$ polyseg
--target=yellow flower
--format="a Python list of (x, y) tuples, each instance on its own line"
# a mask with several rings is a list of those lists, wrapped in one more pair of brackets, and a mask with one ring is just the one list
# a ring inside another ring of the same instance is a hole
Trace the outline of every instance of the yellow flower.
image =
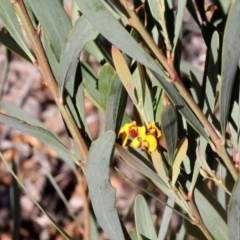
[(135, 138), (144, 133), (145, 135), (146, 130), (145, 126), (139, 127), (136, 125), (136, 121), (132, 121), (134, 122), (126, 124), (120, 129), (119, 136), (121, 137), (122, 141), (122, 146), (124, 146), (128, 143), (127, 142), (129, 136), (133, 138)]
[(157, 138), (159, 138), (161, 136), (161, 132), (156, 126), (154, 121), (150, 122), (148, 125), (148, 129), (147, 127), (148, 131), (148, 134), (152, 135)]
[(145, 133), (143, 134), (138, 137), (134, 138), (132, 142), (132, 146), (135, 148), (140, 148), (144, 151), (148, 150), (148, 151), (152, 152), (156, 150), (157, 146), (157, 142), (156, 138), (152, 135), (146, 135)]

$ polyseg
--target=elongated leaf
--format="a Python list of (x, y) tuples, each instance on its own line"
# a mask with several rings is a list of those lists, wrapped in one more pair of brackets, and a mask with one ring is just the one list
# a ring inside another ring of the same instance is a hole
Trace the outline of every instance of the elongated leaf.
[[(240, 9), (240, 1), (236, 1), (234, 0), (231, 6), (226, 24), (223, 40), (222, 63), (222, 72), (221, 74), (222, 78), (220, 96), (220, 110), (221, 120), (222, 134), (225, 138), (225, 130), (228, 116), (231, 99), (231, 95), (237, 69), (239, 59), (240, 55), (240, 29), (238, 23), (240, 21), (240, 17), (239, 13)], [(233, 35), (234, 32), (234, 37)]]
[(39, 1), (33, 0), (27, 0), (29, 4), (35, 15), (41, 24), (47, 36), (49, 43), (50, 41), (50, 46), (54, 53), (54, 54), (59, 62), (60, 58), (60, 56), (62, 49), (63, 43), (65, 39), (71, 28), (71, 24), (69, 19), (67, 15), (59, 1), (60, 0), (50, 0), (52, 1), (44, 0)]
[(135, 199), (134, 210), (135, 216), (135, 220), (137, 232), (139, 239), (141, 239), (140, 236), (142, 236), (147, 239), (156, 240), (157, 240), (157, 236), (155, 228), (153, 224), (153, 221), (147, 204), (146, 201), (142, 195), (138, 195)]
[[(66, 154), (72, 158), (72, 160), (76, 161), (77, 162), (78, 160), (68, 149), (67, 147), (63, 145), (61, 141), (52, 133), (44, 128), (37, 126), (32, 125), (20, 120), (17, 118), (13, 117), (3, 114), (0, 113), (0, 122), (1, 122), (22, 132), (26, 134), (28, 134), (37, 138), (43, 142), (56, 149), (64, 154)], [(74, 163), (70, 165), (74, 168)]]
[(0, 42), (4, 45), (10, 50), (14, 52), (22, 57), (28, 61), (31, 61), (29, 57), (28, 56), (18, 44), (11, 35), (8, 34), (1, 31), (0, 32)]
[(83, 63), (82, 61), (81, 66), (82, 73), (83, 79), (83, 83), (85, 88), (85, 92), (88, 97), (93, 104), (99, 109), (102, 111), (104, 111), (104, 109), (101, 103), (100, 95), (97, 84), (97, 77), (90, 66), (86, 63)]
[(176, 112), (173, 106), (171, 105), (170, 105), (163, 109), (162, 118), (162, 122), (161, 120), (162, 126), (162, 130), (166, 141), (169, 159), (169, 164), (172, 165), (176, 148), (176, 146), (178, 138), (178, 134), (177, 117)]
[(184, 138), (179, 145), (179, 148), (176, 154), (172, 168), (172, 183), (171, 183), (173, 187), (174, 187), (180, 172), (180, 168), (182, 161), (183, 161), (187, 151), (188, 146), (188, 142), (187, 138)]
[(224, 14), (227, 15), (229, 11), (231, 4), (234, 0), (220, 0), (218, 1), (222, 8)]
[(189, 123), (202, 135), (206, 138), (208, 138), (205, 131), (194, 114), (192, 112), (179, 94), (174, 85), (168, 82), (164, 78), (165, 74), (163, 70), (154, 60), (148, 53), (144, 51), (141, 47), (127, 31), (111, 14), (104, 6), (101, 1), (95, 0), (76, 0), (77, 3), (82, 12), (83, 12), (91, 23), (105, 38), (124, 52), (129, 56), (142, 64), (150, 69), (156, 77), (167, 93), (173, 101), (175, 105), (181, 106), (180, 112), (184, 115)]
[[(215, 240), (216, 239), (228, 239), (227, 229), (227, 225), (220, 215), (219, 214), (210, 203), (202, 194), (197, 188), (195, 188), (194, 193), (194, 198), (197, 208), (204, 223), (207, 228)], [(190, 186), (190, 184), (188, 181), (187, 185)]]
[(107, 104), (109, 95), (110, 89), (114, 75), (116, 74), (114, 69), (111, 65), (107, 64), (105, 64), (101, 69), (99, 74), (98, 81), (98, 85), (100, 96), (101, 103), (105, 111), (106, 111)]
[(174, 195), (170, 195), (167, 202), (168, 206), (166, 206), (164, 212), (160, 227), (159, 233), (158, 236), (158, 240), (162, 240), (166, 239), (166, 235), (168, 230), (168, 226), (169, 226), (173, 210), (173, 208), (175, 203), (175, 199)]
[[(52, 132), (51, 131), (48, 127), (41, 122), (20, 108), (15, 105), (8, 102), (3, 101), (1, 103), (1, 107), (6, 111), (4, 112), (8, 113), (8, 116), (13, 117), (17, 119), (22, 122), (24, 122), (35, 127), (40, 127), (41, 129), (45, 129), (46, 131), (51, 133), (57, 141), (61, 142), (61, 140), (58, 135)], [(65, 162), (73, 169), (77, 168), (76, 167), (73, 161), (74, 159), (75, 161), (77, 160), (75, 156), (68, 150), (67, 152), (63, 152), (61, 148), (55, 147), (53, 147), (53, 145), (50, 146), (54, 148), (54, 149)]]
[(133, 102), (137, 107), (138, 102), (136, 102), (140, 99), (136, 99), (135, 92), (136, 91), (133, 79), (130, 71), (126, 62), (124, 58), (120, 52), (117, 48), (113, 46), (112, 49), (112, 55), (115, 67), (118, 74), (125, 88)]
[(240, 178), (238, 178), (238, 180), (236, 183), (229, 202), (228, 213), (228, 229), (229, 239), (234, 240), (239, 240), (240, 238)]
[(0, 18), (7, 29), (11, 35), (18, 44), (31, 60), (35, 59), (34, 58), (27, 46), (27, 45), (24, 39), (23, 35), (13, 8), (12, 5), (9, 0), (1, 0), (0, 3)]
[(86, 172), (86, 176), (88, 184), (91, 199), (94, 211), (99, 222), (104, 231), (108, 236), (111, 240), (118, 240), (125, 239), (119, 218), (115, 205), (116, 196), (115, 195), (116, 190), (111, 186), (109, 178), (109, 165), (111, 160), (113, 148), (116, 137), (114, 131), (109, 131), (94, 141), (90, 149), (87, 161)]
[(59, 233), (67, 239), (69, 240), (73, 240), (72, 239), (64, 230), (64, 229), (59, 226), (55, 221), (38, 203), (31, 194), (26, 188), (23, 184), (18, 178), (17, 176), (11, 168), (8, 163), (5, 159), (1, 152), (0, 153), (0, 157), (1, 159), (7, 167), (12, 176), (13, 176), (18, 183), (21, 188), (25, 191), (28, 196), (36, 205), (43, 214), (46, 215), (49, 220), (52, 224), (59, 232)]
[(180, 34), (181, 28), (182, 30), (183, 18), (184, 12), (187, 0), (181, 0), (183, 1), (179, 1), (177, 5), (177, 13), (175, 21), (174, 37), (173, 44), (173, 52), (175, 52), (175, 51)]
[(84, 47), (84, 48), (90, 55), (94, 57), (96, 61), (100, 63), (100, 62), (104, 60), (104, 57), (102, 53), (94, 41), (89, 41)]
[(87, 42), (96, 38), (98, 34), (98, 31), (96, 31), (87, 19), (83, 16), (77, 20), (68, 37), (63, 47), (62, 53), (61, 54), (60, 65), (59, 69), (60, 69), (59, 89), (61, 96), (63, 93), (63, 89), (64, 91), (65, 84), (74, 72), (76, 68), (79, 61), (79, 59), (80, 53)]
[(123, 119), (125, 119), (129, 118), (125, 112), (124, 112), (126, 107), (127, 99), (127, 93), (122, 84), (118, 76), (119, 75), (115, 75), (111, 83), (109, 95), (107, 104), (106, 113), (106, 130), (113, 130), (117, 133), (118, 133), (123, 121), (126, 121)]

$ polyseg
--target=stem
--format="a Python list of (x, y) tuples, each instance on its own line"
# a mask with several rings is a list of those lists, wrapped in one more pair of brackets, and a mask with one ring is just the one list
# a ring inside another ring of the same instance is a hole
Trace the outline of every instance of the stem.
[(86, 183), (86, 179), (82, 177), (80, 173), (77, 171), (75, 171), (75, 173), (78, 183), (80, 191), (80, 194), (83, 200), (83, 204), (84, 218), (84, 240), (91, 240), (90, 223), (90, 217), (89, 204), (89, 200), (87, 196), (86, 197), (87, 190)]
[(37, 66), (40, 70), (44, 78), (47, 82), (50, 90), (54, 99), (65, 122), (74, 140), (75, 140), (81, 154), (84, 162), (81, 164), (85, 165), (86, 159), (87, 159), (88, 149), (83, 137), (80, 132), (76, 123), (72, 115), (69, 110), (67, 105), (64, 105), (63, 100), (59, 97), (59, 93), (57, 83), (54, 77), (50, 67), (41, 41), (38, 35), (36, 30), (34, 28), (26, 10), (23, 0), (17, 0), (12, 3), (15, 10), (21, 21), (30, 40), (34, 51), (38, 60), (32, 63)]
[(199, 107), (185, 87), (181, 81), (179, 76), (172, 63), (172, 59), (167, 59), (152, 38), (140, 21), (134, 9), (134, 6), (128, 0), (124, 0), (126, 9), (130, 17), (129, 24), (135, 28), (140, 34), (156, 57), (166, 70), (169, 77), (168, 81), (172, 82), (175, 86), (183, 98), (197, 117), (209, 135), (216, 147), (216, 151), (223, 160), (233, 177), (236, 182), (238, 177), (238, 173), (237, 169), (233, 166), (232, 161), (226, 153), (226, 151), (223, 146), (224, 146), (224, 142), (217, 134), (213, 127), (207, 119)]

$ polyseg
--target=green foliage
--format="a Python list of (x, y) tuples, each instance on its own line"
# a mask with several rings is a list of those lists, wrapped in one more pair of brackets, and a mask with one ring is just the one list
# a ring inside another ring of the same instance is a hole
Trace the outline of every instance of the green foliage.
[[(76, 0), (73, 6), (72, 20), (67, 14), (61, 1), (55, 0), (37, 0), (17, 1), (13, 4), (8, 0), (1, 0), (0, 5), (0, 18), (4, 26), (0, 31), (0, 42), (38, 67), (47, 83), (64, 121), (73, 145), (72, 149), (66, 147), (60, 137), (49, 130), (45, 125), (10, 103), (0, 102), (6, 114), (0, 113), (0, 122), (33, 136), (55, 149), (71, 168), (79, 179), (86, 179), (93, 208), (97, 221), (91, 214), (88, 205), (88, 192), (84, 191), (86, 221), (83, 225), (84, 239), (91, 239), (90, 235), (97, 237), (97, 226), (100, 226), (110, 239), (168, 239), (171, 216), (174, 211), (184, 219), (179, 224), (179, 232), (175, 234), (174, 239), (184, 239), (188, 234), (200, 239), (239, 239), (239, 161), (240, 157), (239, 132), (240, 127), (239, 76), (240, 40), (239, 16), (240, 4), (237, 0), (219, 0), (207, 10), (201, 1), (164, 1), (150, 0), (133, 2), (125, 0), (120, 1)], [(162, 191), (168, 198), (160, 228), (154, 221), (144, 197), (140, 195), (135, 198), (134, 211), (136, 229), (126, 230), (115, 206), (116, 197), (115, 190), (111, 185), (109, 173), (113, 162), (114, 148), (118, 154), (120, 160), (148, 181), (148, 186), (155, 188), (154, 195), (135, 182), (135, 185), (157, 199), (156, 191)], [(182, 41), (184, 28), (202, 35), (207, 49), (204, 70), (200, 70), (181, 58)], [(105, 117), (105, 132), (93, 142), (86, 122), (84, 109), (84, 95)], [(152, 143), (140, 135), (138, 127), (126, 132), (127, 142), (121, 145), (121, 127), (135, 120), (138, 126), (144, 126), (147, 130), (147, 137), (151, 136), (157, 143), (157, 148), (150, 152), (149, 147)], [(80, 61), (79, 55), (84, 50), (99, 64), (98, 73), (88, 61)], [(62, 198), (79, 228), (81, 229), (63, 194), (50, 174), (47, 174), (58, 194)], [(41, 207), (28, 191), (27, 193), (64, 237), (71, 239)], [(185, 9), (190, 13), (194, 23), (183, 23)], [(32, 47), (31, 52), (23, 36), (19, 21), (24, 29)], [(128, 98), (133, 102), (132, 114), (127, 113), (126, 108)], [(4, 159), (3, 160), (22, 188), (27, 191)], [(19, 230), (19, 225), (14, 215), (14, 237)], [(82, 168), (85, 175), (80, 177), (76, 171), (77, 165)], [(18, 199), (17, 185), (14, 181), (14, 195)], [(140, 142), (139, 146), (131, 144), (136, 139)], [(151, 122), (156, 124), (156, 128), (149, 127)], [(14, 208), (19, 212), (17, 200)], [(161, 129), (161, 134), (156, 134), (156, 129)], [(231, 196), (228, 203), (227, 195)]]

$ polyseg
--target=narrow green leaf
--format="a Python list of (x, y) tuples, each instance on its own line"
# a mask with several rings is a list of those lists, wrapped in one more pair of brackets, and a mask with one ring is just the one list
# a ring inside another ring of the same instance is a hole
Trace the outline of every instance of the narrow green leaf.
[(95, 213), (99, 223), (103, 229), (110, 239), (114, 240), (118, 240), (125, 239), (117, 211), (115, 206), (116, 196), (115, 197), (116, 190), (111, 186), (109, 178), (109, 167), (112, 156), (113, 149), (116, 136), (113, 131), (109, 131), (94, 141), (90, 149), (87, 161), (86, 172), (86, 176), (90, 195), (93, 207)]
[(227, 15), (229, 11), (231, 4), (234, 0), (220, 0), (218, 1), (221, 6), (222, 9), (224, 14)]
[(160, 18), (160, 10), (158, 4), (158, 2), (154, 0), (148, 0), (149, 7), (152, 15), (158, 23), (159, 20)]
[(110, 90), (109, 95), (107, 102), (106, 115), (106, 130), (114, 130), (117, 134), (119, 131), (123, 121), (126, 121), (123, 119), (129, 118), (125, 111), (127, 100), (128, 95), (119, 78), (116, 74), (111, 82)]
[(7, 29), (11, 35), (18, 44), (29, 58), (29, 59), (33, 60), (34, 58), (27, 46), (26, 42), (24, 38), (15, 13), (13, 8), (12, 5), (9, 0), (1, 0), (0, 3), (0, 18)]
[(95, 60), (99, 63), (103, 61), (104, 59), (104, 57), (102, 53), (94, 41), (89, 41), (84, 47), (84, 48), (90, 55), (94, 57)]
[(168, 174), (166, 170), (168, 168), (165, 168), (164, 162), (162, 158), (162, 156), (158, 150), (157, 148), (157, 150), (151, 153), (151, 159), (155, 169), (159, 176), (163, 180), (166, 185), (170, 187), (169, 181), (169, 177), (166, 175)]
[(98, 81), (98, 85), (100, 96), (101, 103), (105, 111), (106, 111), (107, 104), (109, 96), (109, 94), (110, 90), (114, 75), (116, 74), (114, 69), (111, 65), (107, 64), (105, 64), (101, 69), (99, 74)]
[(64, 89), (66, 83), (74, 72), (76, 68), (79, 61), (79, 57), (80, 53), (87, 42), (96, 38), (98, 34), (98, 33), (93, 27), (87, 19), (83, 16), (78, 19), (70, 32), (62, 50), (59, 69), (60, 69), (59, 84), (59, 90), (61, 97), (63, 94)]
[(77, 89), (76, 98), (76, 109), (78, 112), (82, 122), (82, 127), (81, 127), (83, 131), (85, 131), (88, 135), (88, 136), (91, 141), (91, 136), (90, 131), (88, 125), (86, 121), (85, 107), (84, 100), (84, 87), (82, 82)]
[[(240, 29), (238, 23), (240, 21), (240, 17), (239, 13), (240, 9), (240, 1), (236, 1), (234, 0), (229, 11), (224, 33), (223, 40), (222, 63), (222, 70), (221, 75), (222, 77), (220, 95), (220, 112), (221, 120), (222, 134), (225, 138), (226, 131), (227, 117), (228, 117), (231, 99), (231, 95), (237, 69), (240, 55)], [(234, 32), (234, 37), (233, 35)]]
[(179, 144), (179, 146), (175, 156), (174, 162), (172, 168), (172, 181), (171, 183), (173, 187), (174, 187), (180, 172), (180, 168), (182, 161), (183, 161), (187, 151), (188, 146), (188, 142), (187, 138), (184, 138)]
[(72, 240), (72, 238), (66, 233), (64, 229), (59, 226), (55, 221), (40, 205), (34, 198), (32, 195), (26, 188), (23, 184), (18, 178), (17, 176), (11, 168), (8, 163), (5, 159), (1, 152), (0, 153), (0, 157), (1, 159), (7, 167), (12, 176), (13, 176), (18, 183), (19, 185), (26, 193), (30, 198), (36, 205), (43, 214), (46, 215), (49, 220), (52, 224), (59, 232), (59, 233), (67, 239), (70, 240)]
[(164, 240), (166, 237), (167, 233), (171, 218), (175, 202), (175, 198), (173, 194), (169, 196), (167, 203), (168, 206), (166, 206), (164, 212), (160, 227), (159, 231), (158, 238), (157, 240)]
[[(50, 129), (48, 129), (46, 125), (45, 125), (40, 121), (33, 117), (33, 116), (26, 112), (21, 108), (9, 102), (3, 101), (1, 101), (1, 107), (9, 116), (17, 118), (22, 121), (26, 122), (29, 124), (43, 128), (50, 131)], [(57, 138), (57, 135), (56, 136)]]
[(112, 46), (112, 55), (115, 67), (118, 74), (125, 88), (133, 102), (136, 106), (137, 107), (139, 99), (137, 99), (135, 95), (135, 91), (136, 91), (133, 79), (131, 73), (125, 60), (118, 48)]
[(0, 42), (4, 45), (10, 50), (14, 52), (28, 61), (31, 61), (29, 57), (28, 56), (19, 45), (14, 39), (11, 35), (8, 34), (1, 31), (0, 32)]
[(93, 70), (92, 69), (87, 63), (83, 62), (81, 64), (81, 68), (83, 79), (83, 83), (85, 90), (86, 95), (87, 95), (90, 100), (99, 110), (104, 111), (104, 109), (101, 103), (100, 94), (98, 88), (97, 77)]
[(33, 0), (27, 0), (30, 6), (36, 17), (41, 24), (43, 28), (48, 40), (50, 44), (50, 48), (52, 49), (54, 54), (56, 57), (58, 62), (59, 62), (63, 44), (65, 39), (71, 28), (71, 23), (63, 7), (59, 1), (60, 0), (50, 0), (52, 1), (44, 0), (39, 1)]
[(229, 202), (228, 211), (228, 231), (229, 239), (234, 240), (239, 240), (240, 238), (240, 178), (238, 178), (238, 180), (235, 185), (233, 190), (232, 195)]
[(165, 138), (167, 146), (169, 160), (169, 164), (172, 166), (174, 158), (175, 151), (178, 138), (178, 134), (177, 115), (175, 109), (171, 104), (163, 109), (162, 118), (162, 122), (161, 120), (163, 134)]
[[(194, 197), (195, 203), (202, 219), (209, 232), (210, 232), (214, 239), (228, 239), (227, 229), (227, 225), (220, 215), (200, 191), (196, 188), (194, 190)], [(190, 184), (188, 181), (187, 185), (190, 186)]]
[[(58, 135), (52, 132), (51, 131), (48, 127), (41, 122), (26, 112), (22, 109), (13, 104), (8, 102), (3, 101), (1, 103), (1, 107), (6, 111), (4, 112), (8, 113), (8, 116), (13, 117), (19, 120), (35, 127), (39, 127), (51, 133), (57, 141), (61, 142), (61, 140)], [(75, 161), (77, 160), (75, 156), (70, 153), (69, 150), (67, 152), (63, 152), (61, 148), (58, 148), (54, 147), (51, 145), (54, 149), (65, 162), (73, 169), (77, 168), (76, 167), (73, 161), (74, 159)]]
[[(3, 114), (0, 113), (0, 122), (5, 124), (18, 130), (26, 134), (28, 134), (35, 137), (62, 153), (71, 157), (72, 159), (73, 160), (77, 162), (78, 160), (68, 149), (53, 133), (46, 129), (41, 127), (32, 125), (27, 123), (27, 122), (20, 120), (17, 118), (13, 117)], [(71, 165), (74, 169), (74, 166), (73, 161)]]
[(175, 20), (174, 39), (173, 42), (173, 52), (174, 54), (177, 45), (182, 27), (183, 21), (184, 12), (187, 0), (182, 0), (184, 1), (179, 1), (177, 4), (177, 14)]
[(134, 210), (135, 216), (135, 220), (137, 232), (138, 235), (141, 236), (145, 237), (146, 239), (157, 240), (157, 236), (155, 228), (153, 224), (153, 221), (147, 204), (146, 201), (142, 195), (138, 195), (135, 199)]

